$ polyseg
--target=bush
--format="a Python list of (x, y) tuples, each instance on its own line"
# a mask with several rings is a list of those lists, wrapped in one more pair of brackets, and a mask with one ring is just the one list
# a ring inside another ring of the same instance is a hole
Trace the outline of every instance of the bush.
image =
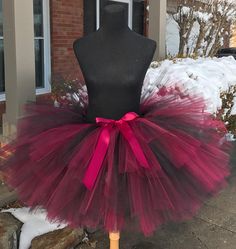
[(225, 123), (228, 130), (228, 131), (236, 136), (236, 114), (232, 113), (232, 111), (234, 107), (234, 102), (236, 94), (236, 85), (232, 86), (231, 86), (228, 91), (224, 92), (221, 93), (222, 105), (222, 109), (217, 113), (217, 117), (221, 119)]

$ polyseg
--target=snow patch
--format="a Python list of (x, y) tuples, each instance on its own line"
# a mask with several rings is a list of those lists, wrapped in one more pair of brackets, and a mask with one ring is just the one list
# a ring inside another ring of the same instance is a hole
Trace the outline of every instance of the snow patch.
[(19, 220), (23, 223), (24, 223), (21, 229), (21, 233), (19, 245), (19, 249), (26, 249), (30, 248), (31, 243), (32, 239), (43, 234), (59, 229), (63, 228), (67, 226), (66, 224), (53, 223), (48, 221), (46, 211), (43, 209), (38, 209), (34, 211), (30, 212), (29, 208), (24, 207), (24, 208), (2, 210), (2, 212), (9, 212)]

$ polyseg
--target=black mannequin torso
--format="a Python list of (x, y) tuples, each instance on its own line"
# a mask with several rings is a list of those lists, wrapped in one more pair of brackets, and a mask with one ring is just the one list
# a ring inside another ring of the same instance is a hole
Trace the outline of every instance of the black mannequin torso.
[(133, 111), (139, 114), (140, 97), (141, 93), (142, 85), (146, 72), (151, 62), (156, 46), (155, 42), (134, 32), (127, 27), (124, 7), (117, 5), (109, 5), (104, 8), (104, 19), (100, 29), (93, 33), (74, 42), (74, 50), (84, 76), (86, 84), (88, 90), (89, 104), (87, 112), (87, 122), (94, 122), (96, 117), (100, 117), (118, 119), (128, 112)]

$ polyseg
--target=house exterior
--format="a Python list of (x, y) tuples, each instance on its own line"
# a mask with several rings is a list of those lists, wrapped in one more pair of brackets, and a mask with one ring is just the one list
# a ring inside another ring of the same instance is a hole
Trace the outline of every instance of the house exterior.
[[(54, 76), (61, 75), (62, 77), (77, 78), (82, 81), (83, 78), (76, 60), (74, 54), (72, 46), (74, 40), (83, 36), (85, 30), (87, 34), (93, 30), (91, 23), (96, 20), (96, 0), (85, 0), (87, 1), (79, 0), (33, 0), (34, 16), (34, 29), (36, 76), (36, 81), (37, 93), (42, 99), (42, 94), (47, 94), (51, 92), (50, 81), (51, 77)], [(2, 8), (2, 0), (0, 0), (0, 102), (0, 116), (5, 110), (5, 97), (4, 56), (4, 50), (3, 41), (4, 43)], [(145, 1), (138, 1), (134, 4), (136, 8), (144, 8)], [(84, 19), (85, 17), (88, 23), (84, 24)]]
[[(58, 76), (71, 79), (76, 78), (83, 82), (83, 77), (73, 51), (73, 44), (74, 40), (82, 37), (94, 31), (99, 27), (99, 23), (102, 16), (101, 8), (107, 4), (123, 4), (127, 11), (127, 20), (128, 24), (132, 29), (141, 34), (153, 38), (152, 33), (160, 31), (156, 30), (158, 21), (156, 18), (154, 25), (148, 25), (148, 19), (154, 19), (155, 15), (155, 11), (148, 13), (147, 6), (152, 5), (157, 9), (165, 11), (162, 6), (166, 7), (166, 1), (154, 0), (32, 0), (0, 0), (0, 119), (3, 113), (8, 112), (12, 108), (16, 108), (17, 100), (14, 107), (10, 107), (6, 111), (6, 91), (10, 92), (8, 95), (8, 107), (17, 97), (22, 95), (22, 89), (20, 93), (13, 94), (14, 89), (13, 82), (8, 83), (11, 78), (11, 64), (8, 59), (8, 55), (12, 53), (10, 44), (14, 38), (16, 43), (20, 40), (24, 44), (23, 32), (30, 29), (30, 24), (28, 21), (33, 13), (33, 52), (34, 60), (31, 64), (35, 63), (34, 82), (36, 89), (36, 97), (37, 101), (50, 101), (51, 85), (51, 80)], [(14, 52), (18, 51), (14, 62), (21, 64), (16, 57), (28, 58), (26, 54), (22, 55), (17, 47), (17, 44), (12, 43), (12, 47), (16, 45)], [(22, 26), (19, 24), (24, 18), (24, 13), (28, 15), (22, 23), (26, 24)], [(4, 10), (5, 12), (5, 29), (7, 32), (4, 33)], [(150, 26), (155, 27), (150, 31), (148, 30)], [(9, 30), (15, 28), (14, 32), (9, 32)], [(24, 40), (29, 41), (26, 35)], [(14, 12), (13, 18), (9, 16)], [(32, 87), (29, 92), (33, 93)], [(32, 75), (34, 70), (31, 67)], [(11, 27), (11, 22), (15, 22)], [(28, 84), (23, 87), (27, 88)], [(27, 96), (23, 98), (29, 99)]]
[[(33, 0), (34, 16), (34, 33), (35, 51), (36, 85), (37, 89), (36, 91), (38, 95), (50, 93), (51, 89), (50, 84), (50, 79), (52, 75), (57, 74), (64, 76), (76, 74), (76, 77), (82, 78), (79, 68), (73, 53), (72, 45), (74, 40), (83, 36), (84, 27), (83, 24), (83, 0), (50, 0), (52, 1), (44, 0)], [(3, 45), (4, 37), (3, 31), (2, 4), (2, 0), (0, 0), (0, 100), (5, 101), (4, 90), (5, 90), (4, 83), (4, 62), (3, 53), (4, 49)]]

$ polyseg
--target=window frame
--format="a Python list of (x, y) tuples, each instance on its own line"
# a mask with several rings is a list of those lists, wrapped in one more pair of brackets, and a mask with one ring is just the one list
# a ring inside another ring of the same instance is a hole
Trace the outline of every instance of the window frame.
[[(44, 58), (44, 87), (40, 88), (36, 88), (36, 95), (46, 94), (51, 92), (51, 48), (50, 43), (51, 45), (50, 38), (50, 4), (48, 0), (42, 0), (43, 2), (43, 37), (40, 38), (44, 40), (44, 50), (43, 54)], [(0, 92), (0, 101), (4, 101), (6, 100), (6, 96), (5, 92)], [(2, 38), (1, 36), (0, 39), (4, 40), (4, 33)], [(34, 36), (34, 41), (35, 43), (35, 39), (39, 39), (35, 37)]]
[(34, 37), (34, 41), (37, 39), (43, 39), (44, 41), (44, 87), (40, 88), (36, 88), (36, 94), (38, 95), (48, 93), (52, 92), (51, 91), (51, 86), (50, 82), (51, 78), (51, 56), (50, 37), (50, 5), (48, 0), (42, 0), (43, 2), (43, 36), (39, 38), (40, 37)]
[[(128, 4), (128, 25), (130, 29), (132, 29), (133, 23), (133, 0), (111, 0), (109, 1), (124, 3)], [(99, 29), (100, 25), (100, 0), (96, 0), (96, 28)]]

